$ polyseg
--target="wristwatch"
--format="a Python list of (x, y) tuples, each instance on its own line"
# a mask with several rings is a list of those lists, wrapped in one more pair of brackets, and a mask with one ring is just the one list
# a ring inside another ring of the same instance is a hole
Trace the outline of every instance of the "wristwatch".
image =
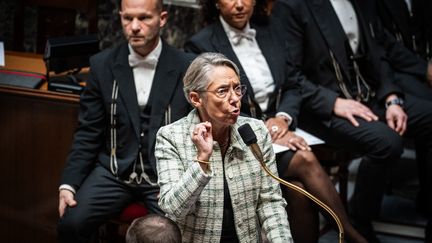
[(402, 108), (404, 108), (404, 102), (402, 98), (397, 98), (390, 100), (385, 103), (385, 108), (387, 109), (389, 106), (394, 105), (398, 105)]

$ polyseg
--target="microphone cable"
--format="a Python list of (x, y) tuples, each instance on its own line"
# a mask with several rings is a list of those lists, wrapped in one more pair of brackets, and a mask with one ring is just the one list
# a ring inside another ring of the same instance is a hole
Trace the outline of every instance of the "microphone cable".
[(338, 228), (339, 233), (338, 235), (339, 243), (343, 243), (344, 235), (344, 230), (341, 222), (339, 218), (335, 212), (327, 205), (314, 196), (310, 193), (303, 189), (293, 184), (286, 181), (275, 175), (269, 170), (267, 166), (264, 162), (262, 153), (257, 143), (257, 138), (254, 132), (248, 123), (245, 123), (237, 129), (243, 141), (250, 149), (256, 159), (260, 162), (261, 166), (267, 174), (280, 183), (293, 190), (302, 194), (307, 197), (322, 208), (328, 213), (329, 213), (336, 223)]
[(263, 160), (259, 160), (260, 164), (267, 174), (280, 183), (291, 189), (300, 193), (307, 197), (317, 204), (322, 208), (328, 213), (331, 215), (331, 216), (335, 221), (337, 225), (339, 233), (338, 235), (339, 241), (339, 243), (343, 243), (344, 234), (344, 230), (341, 222), (339, 218), (335, 212), (328, 206), (324, 203), (308, 192), (302, 188), (299, 187), (280, 178), (272, 173), (264, 162)]

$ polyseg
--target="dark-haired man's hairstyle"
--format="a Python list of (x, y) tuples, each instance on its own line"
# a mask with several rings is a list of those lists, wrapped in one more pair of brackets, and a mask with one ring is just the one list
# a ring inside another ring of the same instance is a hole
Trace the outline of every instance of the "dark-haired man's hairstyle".
[[(216, 4), (218, 0), (200, 0), (201, 12), (201, 16), (204, 21), (204, 24), (207, 25), (211, 24), (217, 21), (219, 15), (219, 11), (216, 7)], [(264, 25), (268, 23), (269, 19), (268, 10), (268, 6), (267, 1), (269, 0), (255, 0), (256, 2), (254, 8), (254, 12), (252, 16), (251, 17), (250, 22), (256, 24), (260, 25)]]
[(126, 243), (181, 243), (182, 239), (180, 230), (176, 223), (170, 219), (166, 217), (155, 214), (150, 214), (143, 217), (138, 218), (133, 221), (127, 231), (126, 236)]

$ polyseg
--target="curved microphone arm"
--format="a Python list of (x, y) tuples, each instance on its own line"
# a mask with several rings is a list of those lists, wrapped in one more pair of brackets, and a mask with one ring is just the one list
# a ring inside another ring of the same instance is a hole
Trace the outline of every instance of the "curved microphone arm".
[(261, 165), (268, 175), (269, 175), (280, 183), (302, 194), (310, 199), (317, 204), (327, 212), (330, 214), (337, 224), (339, 232), (338, 239), (339, 237), (339, 243), (343, 243), (344, 234), (344, 230), (341, 222), (338, 216), (337, 215), (331, 208), (311, 194), (305, 190), (274, 175), (268, 168), (262, 159), (258, 159)]
[(257, 144), (257, 138), (254, 132), (249, 124), (245, 123), (238, 128), (239, 135), (240, 135), (244, 143), (249, 147), (255, 158), (259, 161), (261, 165), (268, 175), (269, 175), (280, 183), (304, 195), (320, 206), (322, 208), (331, 215), (336, 222), (338, 227), (339, 233), (339, 243), (343, 243), (344, 233), (343, 227), (341, 222), (339, 218), (333, 210), (314, 196), (305, 190), (293, 184), (289, 183), (282, 179), (274, 175), (268, 168), (264, 162), (263, 156), (261, 150)]

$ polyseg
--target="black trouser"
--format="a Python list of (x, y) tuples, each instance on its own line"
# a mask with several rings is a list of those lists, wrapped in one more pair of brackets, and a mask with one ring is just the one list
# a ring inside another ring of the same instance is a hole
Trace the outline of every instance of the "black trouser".
[(59, 242), (88, 242), (94, 232), (97, 232), (98, 227), (111, 218), (120, 214), (123, 209), (132, 202), (137, 201), (144, 202), (150, 213), (164, 214), (158, 205), (158, 198), (159, 188), (150, 185), (144, 181), (140, 185), (132, 184), (127, 184), (116, 179), (109, 170), (98, 164), (78, 190), (75, 196), (77, 203), (76, 207), (71, 208), (67, 208), (65, 213), (59, 221), (58, 230)]
[[(321, 138), (331, 145), (348, 150), (358, 155), (365, 156), (359, 167), (357, 175), (355, 189), (351, 203), (354, 213), (368, 219), (378, 216), (385, 185), (385, 174), (394, 161), (399, 158), (403, 150), (402, 138), (387, 125), (385, 119), (385, 110), (382, 104), (378, 104), (378, 102), (372, 102), (368, 105), (379, 117), (381, 121), (373, 122), (368, 122), (360, 118), (356, 118), (360, 125), (359, 127), (355, 127), (347, 120), (333, 116), (329, 126), (319, 123), (315, 123), (316, 117), (309, 117), (305, 114), (301, 116), (300, 126)], [(421, 184), (421, 191), (426, 194), (428, 209), (430, 214), (432, 205), (432, 102), (418, 99), (410, 95), (406, 95), (405, 100), (405, 111), (408, 116), (407, 129), (406, 136), (411, 137), (415, 140), (417, 155), (417, 159), (420, 166), (420, 172), (419, 176)]]

